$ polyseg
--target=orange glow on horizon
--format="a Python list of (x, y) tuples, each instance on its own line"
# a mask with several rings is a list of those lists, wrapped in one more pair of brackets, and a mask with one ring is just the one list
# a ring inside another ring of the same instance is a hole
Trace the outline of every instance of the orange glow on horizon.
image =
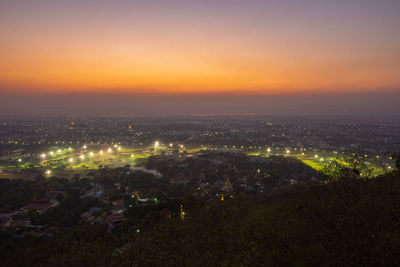
[[(249, 10), (229, 5), (213, 6), (213, 14), (207, 7), (176, 4), (178, 8), (166, 12), (160, 7), (148, 7), (143, 14), (141, 6), (133, 3), (115, 6), (111, 3), (93, 6), (75, 6), (66, 0), (65, 6), (57, 4), (38, 6), (32, 2), (28, 4), (9, 3), (9, 12), (3, 12), (0, 25), (1, 42), (0, 79), (0, 93), (8, 92), (41, 94), (46, 93), (81, 93), (90, 92), (107, 93), (111, 92), (152, 94), (193, 93), (281, 94), (297, 92), (345, 92), (374, 91), (392, 89), (398, 90), (400, 86), (400, 56), (397, 45), (400, 41), (378, 28), (367, 14), (361, 14), (359, 18), (352, 16), (336, 21), (325, 22), (319, 27), (320, 18), (305, 14), (303, 19), (293, 22), (291, 15), (284, 13), (286, 20), (263, 6)], [(396, 25), (389, 24), (387, 30)], [(321, 7), (321, 11), (330, 12)], [(265, 12), (272, 12), (268, 17)]]
[(309, 91), (342, 91), (348, 89), (355, 91), (372, 90), (399, 86), (397, 71), (384, 66), (379, 71), (369, 66), (358, 66), (356, 71), (354, 66), (345, 66), (341, 63), (324, 66), (319, 62), (311, 62), (306, 66), (299, 62), (292, 62), (283, 55), (267, 60), (263, 58), (258, 59), (238, 57), (233, 55), (223, 56), (201, 57), (194, 51), (186, 51), (185, 53), (171, 52), (167, 55), (162, 51), (149, 51), (152, 55), (139, 55), (132, 52), (131, 56), (97, 52), (81, 51), (68, 51), (62, 50), (52, 53), (38, 50), (34, 52), (24, 53), (22, 47), (18, 54), (4, 57), (0, 65), (0, 84), (2, 88), (14, 89), (24, 91), (22, 87), (40, 93), (110, 92), (157, 93), (211, 93), (228, 92), (270, 94)]

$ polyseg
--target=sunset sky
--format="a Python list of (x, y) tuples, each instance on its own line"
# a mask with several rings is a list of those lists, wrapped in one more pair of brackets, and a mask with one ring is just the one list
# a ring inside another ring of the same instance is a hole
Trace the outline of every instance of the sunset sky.
[(175, 112), (179, 113), (202, 112), (294, 112), (347, 112), (372, 113), (384, 110), (393, 115), (400, 112), (400, 1), (394, 0), (191, 0), (106, 0), (89, 1), (81, 0), (34, 0), (0, 0), (0, 113), (31, 112), (76, 112), (133, 113), (146, 111), (156, 113)]
[(264, 1), (248, 0), (220, 0), (182, 1), (160, 0), (125, 1), (121, 0), (105, 1), (50, 1), (30, 0), (26, 1), (0, 0), (0, 87), (3, 93), (62, 93), (81, 92), (167, 93), (219, 93), (224, 92), (239, 93), (274, 94), (300, 92), (397, 90), (400, 86), (400, 1), (394, 0), (294, 0)]

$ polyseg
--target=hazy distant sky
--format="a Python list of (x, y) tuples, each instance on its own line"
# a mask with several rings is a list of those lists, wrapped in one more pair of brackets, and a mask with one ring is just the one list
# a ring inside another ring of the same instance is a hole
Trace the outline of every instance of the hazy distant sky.
[(107, 94), (118, 95), (127, 94), (138, 95), (204, 94), (249, 95), (289, 95), (298, 94), (400, 92), (400, 0), (181, 0), (106, 0), (89, 1), (81, 0), (0, 0), (0, 95), (5, 103), (6, 95), (55, 95)]

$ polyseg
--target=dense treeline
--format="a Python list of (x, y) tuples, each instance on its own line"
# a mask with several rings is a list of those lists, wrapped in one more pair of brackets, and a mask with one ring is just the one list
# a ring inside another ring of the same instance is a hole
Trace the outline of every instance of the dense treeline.
[[(287, 265), (396, 265), (400, 260), (400, 176), (397, 172), (373, 179), (363, 179), (343, 178), (328, 184), (297, 188), (292, 186), (268, 196), (244, 194), (229, 200), (201, 203), (186, 208), (187, 215), (183, 222), (176, 211), (171, 219), (160, 219), (158, 223), (137, 234), (133, 234), (127, 239), (118, 239), (107, 233), (104, 226), (81, 225), (64, 231), (57, 236), (46, 240), (29, 240), (3, 241), (0, 248), (3, 264), (9, 266), (13, 265), (102, 266), (138, 265), (145, 266), (192, 266)], [(132, 230), (130, 224), (125, 224), (125, 231)]]
[(262, 263), (267, 265), (395, 265), (400, 259), (400, 175), (390, 175), (372, 180), (340, 179), (336, 182), (295, 192), (277, 200), (271, 200), (265, 204), (255, 204), (253, 200), (239, 199), (191, 211), (184, 223), (178, 220), (168, 221), (139, 236), (130, 250), (125, 253), (121, 260), (126, 263), (135, 263), (149, 265), (195, 265), (199, 266), (220, 265), (254, 265)]

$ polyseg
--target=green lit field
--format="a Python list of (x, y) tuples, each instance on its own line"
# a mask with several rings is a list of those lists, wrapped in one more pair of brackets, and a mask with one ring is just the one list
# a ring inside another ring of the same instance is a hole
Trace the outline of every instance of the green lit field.
[(64, 152), (46, 156), (46, 159), (40, 162), (41, 166), (55, 169), (60, 168), (70, 169), (74, 170), (95, 169), (107, 166), (112, 168), (121, 167), (127, 165), (134, 165), (136, 160), (148, 157), (154, 154), (155, 150), (144, 150), (128, 148), (121, 148), (119, 147), (114, 149), (110, 148), (102, 149), (100, 148), (88, 149), (77, 151), (74, 150), (63, 153)]
[(324, 163), (322, 163), (318, 161), (307, 159), (300, 159), (303, 163), (311, 167), (316, 170), (320, 171), (323, 170), (323, 169), (326, 164)]
[[(23, 157), (13, 162), (8, 166), (2, 166), (0, 170), (8, 170), (8, 172), (0, 172), (0, 178), (5, 177), (15, 177), (24, 176), (18, 172), (39, 172), (47, 176), (56, 175), (65, 176), (90, 170), (94, 170), (105, 167), (113, 168), (122, 167), (128, 165), (134, 166), (142, 159), (162, 153), (170, 153), (175, 149), (170, 146), (163, 146), (157, 142), (155, 145), (137, 148), (122, 147), (118, 145), (107, 146), (101, 145), (84, 146), (80, 148), (52, 148), (38, 155), (31, 157), (27, 160)], [(245, 152), (250, 156), (259, 156), (268, 157), (271, 155), (278, 155), (296, 158), (316, 170), (320, 171), (324, 171), (325, 167), (333, 160), (335, 160), (344, 166), (350, 165), (343, 160), (337, 158), (337, 154), (328, 152), (306, 152), (283, 150), (276, 150), (272, 152), (269, 148), (267, 151), (254, 150)], [(375, 176), (382, 174), (386, 171), (375, 162), (368, 162), (369, 171), (368, 175)], [(188, 148), (181, 146), (179, 148), (181, 152), (185, 151), (190, 154), (198, 153), (203, 150), (215, 149), (205, 146)], [(10, 174), (14, 172), (14, 176)]]

